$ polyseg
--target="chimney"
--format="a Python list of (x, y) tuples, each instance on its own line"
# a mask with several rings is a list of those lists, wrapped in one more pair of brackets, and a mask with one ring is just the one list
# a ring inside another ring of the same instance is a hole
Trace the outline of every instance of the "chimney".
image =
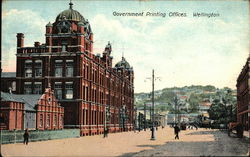
[(17, 39), (17, 47), (24, 47), (24, 34), (22, 33), (17, 33), (17, 37), (16, 35)]
[(40, 46), (40, 42), (34, 42), (34, 46), (36, 47)]

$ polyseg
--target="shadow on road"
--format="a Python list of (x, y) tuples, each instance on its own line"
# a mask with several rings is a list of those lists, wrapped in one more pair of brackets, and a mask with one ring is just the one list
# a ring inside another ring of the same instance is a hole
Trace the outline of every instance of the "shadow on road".
[(213, 135), (213, 141), (185, 141), (179, 140), (173, 141), (169, 141), (162, 145), (137, 145), (137, 147), (149, 147), (153, 149), (147, 150), (143, 150), (139, 152), (135, 152), (127, 153), (121, 155), (122, 157), (127, 156), (178, 156), (215, 156), (219, 155), (226, 156), (234, 156), (245, 155), (248, 153), (249, 139), (248, 140), (236, 138), (228, 137), (227, 132), (223, 131), (215, 130), (201, 131), (197, 130), (196, 132), (188, 133), (185, 134), (185, 131), (183, 131), (183, 136), (202, 135)]

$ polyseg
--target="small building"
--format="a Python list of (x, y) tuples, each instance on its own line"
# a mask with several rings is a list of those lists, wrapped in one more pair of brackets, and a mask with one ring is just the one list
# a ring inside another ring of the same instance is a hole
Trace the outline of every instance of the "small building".
[(199, 111), (202, 116), (209, 118), (208, 110), (209, 110), (212, 104), (208, 101), (204, 101), (200, 103), (199, 106)]
[(12, 93), (16, 93), (17, 89), (16, 88), (16, 72), (2, 72), (1, 75), (1, 79), (0, 84), (1, 84), (0, 88), (1, 86), (1, 91), (4, 92), (10, 92), (10, 89)]
[(250, 121), (250, 87), (249, 89), (250, 83), (250, 69), (249, 71), (250, 63), (250, 56), (249, 56), (246, 63), (238, 77), (237, 82), (237, 86), (236, 84), (237, 90), (237, 122), (243, 124), (245, 130), (249, 130), (250, 124), (249, 125)]
[(156, 122), (158, 126), (165, 126), (166, 121), (165, 123), (166, 120), (165, 117), (167, 116), (160, 114), (158, 114), (158, 113), (154, 115), (155, 122)]
[(27, 128), (31, 130), (48, 130), (61, 129), (63, 128), (64, 108), (60, 106), (55, 97), (53, 91), (49, 88), (47, 88), (44, 94), (17, 94), (7, 93), (1, 92), (0, 121), (0, 129), (7, 130), (23, 130)]

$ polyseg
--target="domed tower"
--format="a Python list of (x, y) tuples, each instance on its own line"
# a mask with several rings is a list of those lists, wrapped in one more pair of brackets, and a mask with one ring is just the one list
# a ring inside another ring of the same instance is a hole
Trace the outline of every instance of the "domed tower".
[(127, 77), (132, 84), (134, 79), (134, 74), (133, 67), (131, 67), (129, 63), (128, 63), (124, 57), (122, 57), (122, 60), (115, 64), (114, 70), (115, 69), (116, 69), (118, 73), (123, 74), (121, 75), (125, 75), (125, 77)]
[[(93, 35), (91, 27), (87, 19), (86, 19), (77, 11), (73, 9), (73, 4), (71, 1), (69, 4), (69, 9), (65, 10), (58, 14), (56, 18), (54, 23), (52, 24), (49, 22), (46, 26), (46, 45), (50, 46), (49, 52), (56, 52), (60, 51), (75, 52), (79, 51), (81, 52), (92, 53), (93, 47)], [(58, 48), (53, 48), (53, 47), (57, 47)]]

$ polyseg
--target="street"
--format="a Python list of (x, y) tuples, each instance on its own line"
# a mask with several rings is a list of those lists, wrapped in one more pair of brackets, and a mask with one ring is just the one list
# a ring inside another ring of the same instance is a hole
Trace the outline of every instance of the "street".
[(165, 127), (164, 129), (158, 128), (155, 141), (150, 140), (151, 135), (150, 131), (130, 132), (109, 134), (107, 138), (103, 138), (103, 135), (89, 136), (78, 138), (33, 142), (26, 146), (21, 143), (15, 144), (10, 144), (2, 145), (2, 155), (5, 156), (195, 156), (245, 156), (249, 154), (249, 140), (245, 138), (241, 139), (234, 137), (228, 137), (226, 132), (224, 132), (217, 130), (203, 129), (203, 128), (181, 131), (179, 135), (180, 139), (175, 141), (174, 137), (173, 128)]

